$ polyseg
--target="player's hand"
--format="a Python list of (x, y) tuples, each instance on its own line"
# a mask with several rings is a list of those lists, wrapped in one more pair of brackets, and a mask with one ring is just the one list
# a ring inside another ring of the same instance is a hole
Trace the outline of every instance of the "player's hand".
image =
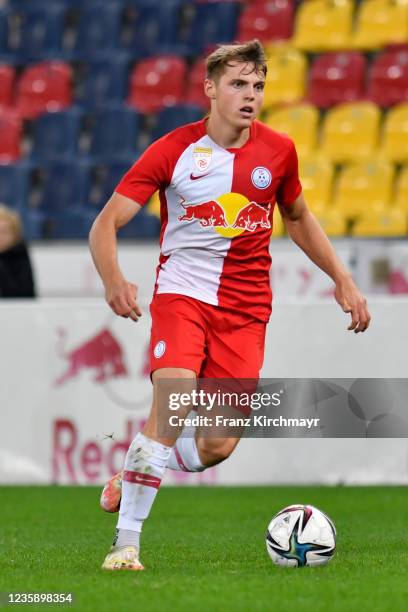
[(137, 286), (123, 279), (116, 280), (106, 287), (105, 297), (107, 302), (115, 314), (116, 314), (125, 318), (130, 318), (134, 321), (137, 322), (142, 315), (141, 310), (137, 303), (137, 294), (138, 290)]
[(356, 333), (363, 332), (368, 328), (371, 318), (367, 305), (367, 301), (357, 288), (352, 278), (349, 277), (336, 283), (335, 292), (335, 298), (345, 313), (346, 312), (351, 314), (352, 321), (347, 330), (352, 330)]

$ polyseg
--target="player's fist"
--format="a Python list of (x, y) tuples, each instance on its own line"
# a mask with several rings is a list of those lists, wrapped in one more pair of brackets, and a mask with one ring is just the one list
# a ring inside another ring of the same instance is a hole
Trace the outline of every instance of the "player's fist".
[(108, 284), (105, 289), (105, 294), (106, 300), (114, 313), (125, 318), (130, 318), (136, 322), (142, 315), (141, 310), (137, 303), (137, 286), (127, 281), (123, 278), (119, 278)]

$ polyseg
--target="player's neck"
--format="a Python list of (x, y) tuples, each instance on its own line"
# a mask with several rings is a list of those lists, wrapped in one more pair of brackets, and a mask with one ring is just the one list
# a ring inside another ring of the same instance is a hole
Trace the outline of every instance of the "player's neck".
[(214, 142), (225, 149), (242, 147), (247, 141), (250, 135), (250, 128), (237, 128), (223, 121), (222, 118), (213, 113), (212, 113), (206, 122), (206, 127), (207, 133)]

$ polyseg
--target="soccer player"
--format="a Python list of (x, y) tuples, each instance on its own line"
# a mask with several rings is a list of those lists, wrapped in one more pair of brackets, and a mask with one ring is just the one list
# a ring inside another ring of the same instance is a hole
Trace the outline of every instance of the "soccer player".
[(166, 467), (189, 471), (200, 471), (227, 458), (238, 443), (237, 438), (159, 436), (157, 390), (160, 379), (185, 379), (193, 384), (196, 378), (258, 378), (263, 361), (265, 329), (271, 313), (270, 264), (269, 246), (274, 204), (278, 205), (290, 237), (335, 282), (335, 297), (344, 312), (352, 314), (349, 329), (357, 333), (365, 331), (371, 321), (366, 302), (336, 254), (326, 235), (306, 205), (299, 180), (296, 150), (290, 138), (274, 131), (256, 119), (261, 109), (267, 67), (262, 46), (255, 40), (247, 43), (221, 46), (208, 57), (204, 87), (211, 104), (209, 116), (195, 123), (180, 127), (152, 144), (122, 179), (111, 198), (95, 221), (90, 234), (90, 245), (94, 261), (105, 287), (107, 302), (117, 315), (137, 321), (142, 313), (137, 301), (137, 287), (126, 279), (118, 266), (116, 232), (133, 218), (156, 190), (160, 190), (162, 228), (160, 238), (161, 252), (151, 309), (152, 323), (150, 352), (153, 399), (150, 415), (142, 432), (138, 433), (127, 451), (123, 473), (112, 479), (105, 488), (101, 505), (113, 512), (120, 503), (119, 516), (113, 545), (102, 566), (106, 569), (144, 569), (139, 560), (140, 536), (144, 520), (148, 517)]

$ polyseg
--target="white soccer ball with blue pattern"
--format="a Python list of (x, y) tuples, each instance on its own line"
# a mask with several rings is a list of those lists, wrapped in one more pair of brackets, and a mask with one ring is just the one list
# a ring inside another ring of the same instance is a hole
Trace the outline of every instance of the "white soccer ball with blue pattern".
[(335, 553), (336, 541), (336, 530), (334, 524), (328, 516), (318, 509), (309, 505), (292, 505), (281, 510), (270, 522), (267, 530), (266, 545), (269, 556), (275, 564), (288, 567), (316, 566), (328, 563)]

